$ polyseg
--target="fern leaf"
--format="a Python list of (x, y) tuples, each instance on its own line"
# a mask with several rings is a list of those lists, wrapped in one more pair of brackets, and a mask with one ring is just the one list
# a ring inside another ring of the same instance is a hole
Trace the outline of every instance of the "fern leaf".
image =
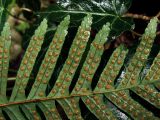
[(100, 120), (105, 120), (103, 119), (108, 120), (114, 120), (116, 119), (112, 113), (110, 109), (107, 108), (105, 103), (103, 101), (103, 95), (101, 94), (102, 95), (87, 96), (85, 96), (81, 97), (83, 101), (89, 109), (95, 116), (96, 114), (96, 117)]
[(3, 30), (1, 34), (0, 41), (0, 103), (5, 103), (7, 102), (6, 95), (7, 82), (8, 76), (9, 59), (10, 50), (11, 40), (11, 33), (10, 28), (8, 23), (6, 23)]
[(88, 54), (84, 64), (82, 68), (81, 72), (76, 85), (74, 89), (73, 90), (72, 95), (75, 94), (80, 94), (84, 92), (85, 92), (86, 94), (87, 90), (91, 91), (91, 85), (92, 79), (100, 62), (100, 59), (103, 52), (103, 46), (106, 41), (107, 38), (109, 34), (110, 28), (109, 29), (110, 24), (108, 22), (107, 24), (103, 26), (103, 27), (96, 36), (94, 41), (92, 43)]
[(118, 87), (118, 88), (122, 88), (126, 86), (132, 86), (140, 83), (139, 76), (139, 74), (142, 69), (142, 68), (144, 65), (150, 52), (151, 47), (155, 37), (156, 37), (156, 31), (158, 19), (157, 18), (153, 18), (148, 25), (145, 31), (145, 32), (142, 37), (141, 40), (140, 44), (136, 50), (136, 52), (131, 61), (130, 62), (129, 66), (127, 67), (125, 75), (120, 84)]
[(79, 103), (79, 97), (72, 97), (74, 98), (65, 99), (61, 99), (57, 101), (59, 102), (62, 107), (63, 105), (63, 108), (65, 112), (70, 120), (82, 120), (82, 118), (80, 114)]
[(130, 89), (142, 98), (144, 99), (156, 107), (160, 109), (160, 93), (156, 90), (154, 86), (148, 85), (144, 85), (146, 86), (140, 86), (132, 89)]
[[(124, 90), (121, 91), (110, 93), (105, 94), (105, 95), (112, 103), (125, 112), (129, 114), (132, 118), (136, 120), (143, 119), (157, 119), (153, 114), (145, 109), (138, 103), (132, 99), (129, 95), (128, 91)], [(142, 114), (143, 113), (145, 114)]]
[(40, 97), (44, 97), (45, 96), (45, 92), (47, 85), (48, 81), (49, 81), (55, 66), (55, 64), (58, 58), (58, 54), (59, 55), (63, 44), (65, 39), (66, 34), (67, 36), (67, 31), (70, 19), (70, 18), (68, 15), (65, 19), (64, 17), (64, 21), (62, 21), (58, 27), (51, 44), (50, 43), (49, 49), (48, 49), (44, 59), (42, 63), (39, 71), (36, 78), (35, 83), (34, 83), (32, 88), (28, 97), (28, 99), (30, 99), (34, 97), (36, 98)]
[(48, 120), (52, 120), (53, 118), (53, 120), (57, 119), (57, 120), (61, 119), (61, 118), (57, 110), (55, 105), (55, 101), (51, 100), (53, 101), (42, 102), (38, 103), (39, 108), (40, 107), (44, 114), (47, 114), (44, 116), (48, 117), (46, 119), (48, 118)]
[(50, 120), (54, 119), (52, 120), (56, 119), (60, 119), (59, 113), (57, 111), (55, 106), (55, 102), (53, 101), (48, 101), (46, 102), (38, 102), (37, 104), (33, 103), (25, 104), (27, 105), (23, 105), (19, 106), (23, 109), (22, 110), (27, 118), (33, 120), (31, 119), (41, 120), (41, 117), (38, 112), (37, 108), (38, 106), (43, 113), (46, 119), (46, 120)]
[(38, 106), (42, 111), (44, 115), (46, 120), (50, 120), (54, 118), (53, 117), (51, 113), (49, 112), (48, 107), (45, 106), (45, 104), (39, 103)]
[(7, 107), (3, 109), (9, 117), (10, 119), (17, 120), (25, 120), (25, 117), (22, 115), (20, 110), (18, 106), (10, 106), (8, 107)]
[(36, 104), (32, 103), (23, 105), (19, 106), (21, 107), (25, 115), (28, 119), (35, 119), (40, 120), (41, 118), (37, 111), (36, 106)]
[[(5, 96), (0, 97), (0, 120), (7, 119), (7, 117), (12, 120), (23, 120), (27, 119), (32, 120), (39, 120), (43, 119), (50, 120), (58, 120), (63, 118), (61, 112), (58, 107), (59, 106), (62, 111), (64, 111), (68, 118), (72, 120), (79, 119), (83, 119), (83, 112), (80, 106), (80, 99), (84, 104), (99, 120), (114, 120), (118, 118), (113, 112), (112, 108), (106, 104), (106, 98), (117, 108), (119, 109), (130, 117), (136, 120), (143, 119), (159, 120), (154, 114), (139, 103), (130, 95), (129, 91), (132, 91), (159, 109), (160, 107), (160, 100), (159, 102), (160, 95), (157, 87), (151, 85), (159, 82), (159, 79), (152, 79), (152, 77), (158, 74), (157, 71), (159, 71), (158, 61), (159, 55), (157, 57), (154, 61), (150, 71), (156, 70), (156, 73), (151, 76), (149, 76), (152, 80), (145, 81), (146, 77), (140, 84), (139, 74), (148, 56), (153, 40), (155, 36), (157, 22), (157, 18), (153, 18), (147, 28), (144, 35), (142, 36), (142, 40), (131, 62), (127, 68), (126, 73), (127, 77), (130, 73), (131, 75), (128, 80), (126, 76), (122, 81), (118, 87), (114, 83), (117, 76), (121, 71), (127, 52), (123, 46), (119, 46), (113, 53), (110, 58), (100, 77), (95, 90), (91, 90), (91, 83), (95, 72), (100, 62), (100, 58), (103, 52), (103, 45), (110, 31), (109, 24), (106, 24), (98, 34), (92, 43), (88, 54), (80, 72), (80, 76), (72, 93), (69, 95), (69, 87), (76, 71), (81, 62), (90, 34), (91, 25), (92, 21), (92, 17), (89, 15), (83, 19), (69, 52), (69, 55), (62, 69), (54, 86), (48, 96), (45, 93), (46, 87), (53, 71), (61, 50), (67, 31), (69, 23), (69, 15), (64, 19), (58, 27), (58, 28), (46, 54), (39, 71), (34, 84), (29, 94), (28, 99), (25, 95), (25, 89), (38, 53), (41, 48), (43, 38), (47, 28), (47, 21), (44, 20), (33, 36), (28, 47), (21, 64), (16, 78), (16, 82), (11, 96), (10, 101), (5, 100)], [(2, 87), (3, 74), (7, 75), (7, 70), (5, 71), (1, 71), (0, 84), (0, 91), (5, 93), (6, 87)], [(3, 32), (0, 38), (3, 48), (9, 49), (9, 46), (5, 46), (3, 36), (8, 36), (10, 33)], [(132, 79), (133, 73), (135, 76), (135, 80), (134, 84), (130, 85)], [(0, 55), (4, 55), (6, 53), (1, 51)], [(6, 84), (7, 80), (7, 76), (3, 82)], [(4, 64), (0, 64), (2, 67)], [(7, 54), (9, 57), (9, 52)], [(150, 72), (148, 72), (147, 77)]]
[(76, 70), (81, 59), (83, 53), (85, 49), (90, 35), (90, 31), (92, 22), (92, 18), (91, 15), (87, 15), (82, 22), (80, 27), (79, 28), (71, 47), (70, 50), (68, 57), (61, 71), (55, 84), (55, 85), (51, 91), (49, 95), (49, 97), (58, 96), (65, 96), (69, 94), (69, 86)]
[(159, 65), (160, 61), (160, 51), (154, 60), (152, 65), (150, 69), (149, 70), (149, 71), (145, 77), (142, 82), (143, 83), (153, 82), (159, 80), (160, 70), (160, 63)]
[(121, 46), (117, 48), (113, 53), (109, 60), (109, 61), (104, 69), (102, 73), (95, 89), (94, 92), (106, 91), (115, 89), (114, 81), (118, 74), (122, 66), (126, 55), (128, 51), (126, 50), (125, 50), (124, 46)]
[(13, 91), (11, 96), (10, 101), (14, 101), (16, 99), (21, 100), (25, 99), (25, 89), (29, 79), (30, 74), (33, 68), (33, 66), (34, 64), (39, 51), (40, 51), (42, 43), (43, 43), (44, 35), (46, 33), (47, 25), (47, 21), (48, 20), (44, 19), (41, 24), (35, 32), (35, 35), (31, 38), (31, 42), (30, 42), (26, 52), (22, 60), (19, 70), (17, 74), (15, 86), (14, 85)]
[(23, 112), (26, 117), (26, 118), (30, 120), (35, 118), (34, 115), (35, 117), (35, 113), (32, 112), (30, 108), (30, 107), (27, 106), (29, 105), (20, 105), (20, 108)]

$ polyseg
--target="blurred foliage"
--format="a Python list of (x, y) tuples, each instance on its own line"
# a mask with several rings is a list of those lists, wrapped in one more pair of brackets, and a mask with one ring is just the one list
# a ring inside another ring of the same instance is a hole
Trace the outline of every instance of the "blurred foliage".
[[(52, 38), (58, 23), (67, 15), (71, 15), (71, 26), (69, 29), (69, 33), (64, 44), (63, 49), (61, 53), (59, 58), (59, 62), (55, 68), (60, 71), (68, 55), (67, 51), (68, 51), (72, 43), (73, 38), (77, 31), (77, 27), (84, 16), (89, 13), (93, 15), (93, 24), (91, 33), (91, 38), (90, 42), (92, 41), (95, 35), (101, 26), (107, 21), (111, 22), (112, 28), (111, 35), (114, 39), (110, 38), (110, 41), (117, 40), (115, 36), (119, 36), (123, 32), (127, 30), (133, 29), (134, 25), (132, 19), (128, 18), (124, 18), (122, 17), (128, 10), (133, 0), (75, 0), (33, 0), (1, 0), (0, 5), (0, 31), (1, 31), (5, 22), (7, 18), (7, 14), (13, 6), (17, 4), (21, 8), (25, 8), (29, 10), (22, 10), (20, 14), (25, 17), (24, 21), (18, 19), (20, 24), (17, 25), (16, 28), (21, 34), (23, 38), (23, 48), (26, 49), (30, 41), (29, 41), (35, 30), (39, 25), (43, 18), (48, 18), (49, 28), (47, 29), (47, 33), (45, 37), (45, 41), (39, 54), (32, 73), (33, 77), (31, 78), (31, 82), (40, 68), (39, 67), (44, 57), (45, 53)], [(114, 49), (110, 49), (105, 51), (102, 57), (102, 61), (100, 66), (93, 79), (98, 79), (98, 78), (107, 62), (110, 56)], [(154, 44), (151, 52), (149, 57), (148, 57), (146, 70), (152, 63), (159, 50), (159, 45)], [(130, 50), (126, 60), (126, 66), (129, 59), (131, 59), (135, 52), (135, 50), (139, 43), (138, 39), (130, 48)], [(91, 118), (95, 119), (94, 115), (85, 109), (85, 113), (84, 118), (88, 119)], [(55, 79), (57, 77), (57, 73), (55, 71), (52, 76), (52, 79)], [(21, 63), (19, 59), (18, 64)], [(16, 18), (18, 16), (12, 16)], [(76, 74), (79, 75), (78, 71)], [(20, 58), (24, 55), (22, 54)], [(14, 70), (15, 74), (17, 72)], [(83, 108), (85, 106), (82, 106), (82, 110)], [(121, 112), (117, 114), (121, 114)]]

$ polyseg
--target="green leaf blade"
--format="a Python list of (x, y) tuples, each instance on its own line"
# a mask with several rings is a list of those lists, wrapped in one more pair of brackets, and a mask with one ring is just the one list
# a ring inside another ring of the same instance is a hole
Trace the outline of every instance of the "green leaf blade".
[[(105, 95), (109, 100), (119, 108), (127, 113), (134, 119), (157, 119), (153, 114), (153, 113), (147, 110), (137, 102), (133, 100), (130, 96), (128, 91), (126, 90), (121, 90), (123, 91), (114, 92), (106, 94)], [(145, 114), (142, 114), (143, 113)]]
[(114, 116), (109, 108), (107, 108), (107, 107), (103, 100), (103, 95), (101, 94), (102, 95), (85, 96), (81, 97), (82, 100), (91, 112), (95, 115), (96, 115), (96, 117), (100, 120), (105, 120), (103, 119), (108, 120), (116, 120), (115, 116)]
[(64, 65), (60, 73), (56, 82), (49, 95), (49, 97), (65, 95), (69, 95), (69, 86), (73, 78), (75, 72), (79, 64), (83, 54), (86, 48), (87, 43), (89, 39), (91, 26), (92, 22), (92, 17), (90, 14), (86, 16), (82, 22), (80, 28), (79, 26), (78, 31), (74, 39), (71, 47), (69, 53), (67, 60), (66, 60)]
[(64, 18), (64, 22), (63, 20), (58, 27), (53, 39), (50, 45), (49, 44), (49, 49), (48, 49), (44, 59), (40, 67), (40, 69), (36, 77), (36, 79), (34, 83), (32, 88), (28, 97), (28, 99), (44, 97), (45, 95), (45, 91), (47, 87), (47, 83), (48, 83), (51, 77), (52, 73), (54, 69), (60, 53), (62, 48), (62, 46), (65, 40), (65, 38), (68, 32), (67, 33), (68, 26), (70, 22), (70, 17), (68, 16)]
[(122, 45), (118, 47), (113, 53), (104, 69), (102, 73), (95, 89), (94, 92), (107, 91), (113, 90), (117, 87), (114, 84), (114, 82), (116, 78), (119, 73), (119, 72), (123, 65), (124, 61), (126, 57), (127, 52), (128, 54), (128, 50), (126, 50), (126, 48)]
[(10, 57), (9, 58), (10, 54), (11, 38), (11, 34), (10, 27), (8, 23), (5, 23), (4, 29), (3, 30), (1, 34), (0, 41), (0, 70), (1, 68), (0, 73), (0, 103), (4, 103), (7, 102), (6, 93), (7, 84), (8, 74), (9, 61)]
[(143, 99), (144, 99), (157, 108), (160, 109), (160, 93), (153, 87), (155, 86), (150, 85), (146, 85), (144, 86), (145, 85), (137, 87), (136, 87), (132, 89), (131, 90)]
[(96, 68), (97, 69), (100, 62), (100, 59), (103, 53), (104, 49), (104, 43), (105, 43), (110, 31), (110, 25), (108, 22), (107, 24), (103, 26), (103, 27), (97, 34), (95, 38), (91, 44), (89, 52), (87, 56), (84, 64), (80, 73), (80, 75), (77, 82), (75, 87), (72, 92), (72, 96), (74, 94), (83, 94), (84, 92), (86, 93), (90, 91), (91, 91), (91, 85), (94, 74), (96, 72)]
[(149, 54), (153, 43), (156, 36), (156, 32), (158, 21), (158, 19), (156, 18), (154, 18), (150, 20), (150, 22), (145, 30), (145, 32), (142, 37), (141, 40), (141, 41), (137, 49), (136, 48), (136, 52), (135, 54), (131, 60), (129, 65), (126, 69), (126, 72), (124, 77), (118, 87), (119, 88), (123, 88), (125, 86), (132, 86), (140, 83), (141, 82), (139, 78), (140, 71), (141, 71), (147, 60), (147, 58)]
[(80, 114), (81, 113), (79, 107), (79, 97), (72, 97), (74, 98), (64, 99), (58, 100), (58, 102), (63, 108), (65, 112), (70, 120), (76, 120), (74, 119), (79, 120), (83, 120), (83, 119)]
[(34, 64), (39, 51), (40, 51), (42, 43), (43, 43), (44, 36), (47, 28), (47, 21), (45, 18), (41, 23), (37, 30), (36, 29), (35, 34), (31, 39), (30, 43), (24, 56), (21, 63), (19, 70), (17, 74), (15, 86), (14, 85), (13, 91), (11, 96), (10, 101), (15, 101), (13, 100), (18, 99), (20, 100), (25, 99), (25, 89), (29, 79)]

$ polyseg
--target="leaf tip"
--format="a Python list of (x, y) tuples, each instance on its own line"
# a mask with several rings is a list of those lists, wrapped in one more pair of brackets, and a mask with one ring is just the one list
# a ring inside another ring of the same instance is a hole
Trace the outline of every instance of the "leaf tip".
[(1, 36), (5, 38), (8, 37), (12, 36), (11, 35), (10, 26), (8, 22), (6, 22), (4, 26), (2, 33), (1, 31)]
[(145, 34), (143, 34), (151, 37), (151, 38), (155, 38), (157, 29), (158, 19), (159, 18), (155, 17), (151, 19), (145, 31)]
[(68, 15), (64, 18), (67, 20), (70, 20), (70, 15)]

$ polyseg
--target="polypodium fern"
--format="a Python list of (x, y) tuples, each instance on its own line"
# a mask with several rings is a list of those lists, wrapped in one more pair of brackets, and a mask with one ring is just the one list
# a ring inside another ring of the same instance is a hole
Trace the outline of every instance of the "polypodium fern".
[(1, 70), (0, 79), (0, 120), (10, 119), (17, 120), (26, 120), (24, 119), (35, 120), (43, 119), (50, 120), (58, 120), (64, 118), (63, 116), (66, 115), (65, 119), (78, 120), (84, 119), (86, 118), (82, 115), (83, 111), (81, 107), (81, 101), (88, 108), (90, 112), (94, 114), (96, 118), (103, 120), (114, 120), (118, 118), (113, 110), (115, 108), (125, 113), (129, 118), (138, 119), (150, 119), (152, 120), (159, 119), (157, 115), (154, 114), (134, 99), (131, 96), (131, 92), (136, 93), (138, 96), (147, 101), (158, 109), (160, 108), (160, 93), (154, 86), (152, 83), (156, 84), (159, 80), (159, 73), (160, 69), (159, 64), (159, 53), (156, 57), (151, 68), (147, 74), (143, 79), (140, 79), (140, 73), (145, 64), (155, 37), (157, 22), (157, 18), (153, 18), (150, 22), (144, 34), (141, 39), (140, 45), (138, 46), (135, 54), (125, 69), (125, 74), (119, 84), (115, 81), (117, 77), (121, 73), (121, 69), (124, 64), (125, 57), (128, 51), (123, 45), (119, 46), (112, 54), (106, 66), (100, 76), (99, 80), (95, 89), (92, 89), (91, 84), (95, 73), (100, 63), (103, 50), (103, 46), (109, 34), (111, 25), (107, 22), (97, 34), (91, 45), (87, 56), (82, 66), (79, 77), (72, 91), (68, 91), (76, 71), (81, 62), (88, 43), (92, 21), (92, 15), (87, 15), (82, 22), (70, 48), (68, 57), (67, 58), (52, 89), (49, 94), (45, 92), (53, 71), (56, 71), (55, 66), (58, 60), (65, 38), (69, 24), (70, 18), (69, 16), (65, 17), (58, 27), (56, 32), (43, 60), (37, 75), (28, 96), (25, 92), (29, 78), (38, 54), (41, 48), (47, 27), (47, 20), (44, 20), (36, 31), (30, 42), (22, 61), (19, 69), (11, 96), (6, 96), (8, 63), (9, 59), (10, 36), (10, 32), (8, 24), (6, 24), (0, 38), (0, 66)]

